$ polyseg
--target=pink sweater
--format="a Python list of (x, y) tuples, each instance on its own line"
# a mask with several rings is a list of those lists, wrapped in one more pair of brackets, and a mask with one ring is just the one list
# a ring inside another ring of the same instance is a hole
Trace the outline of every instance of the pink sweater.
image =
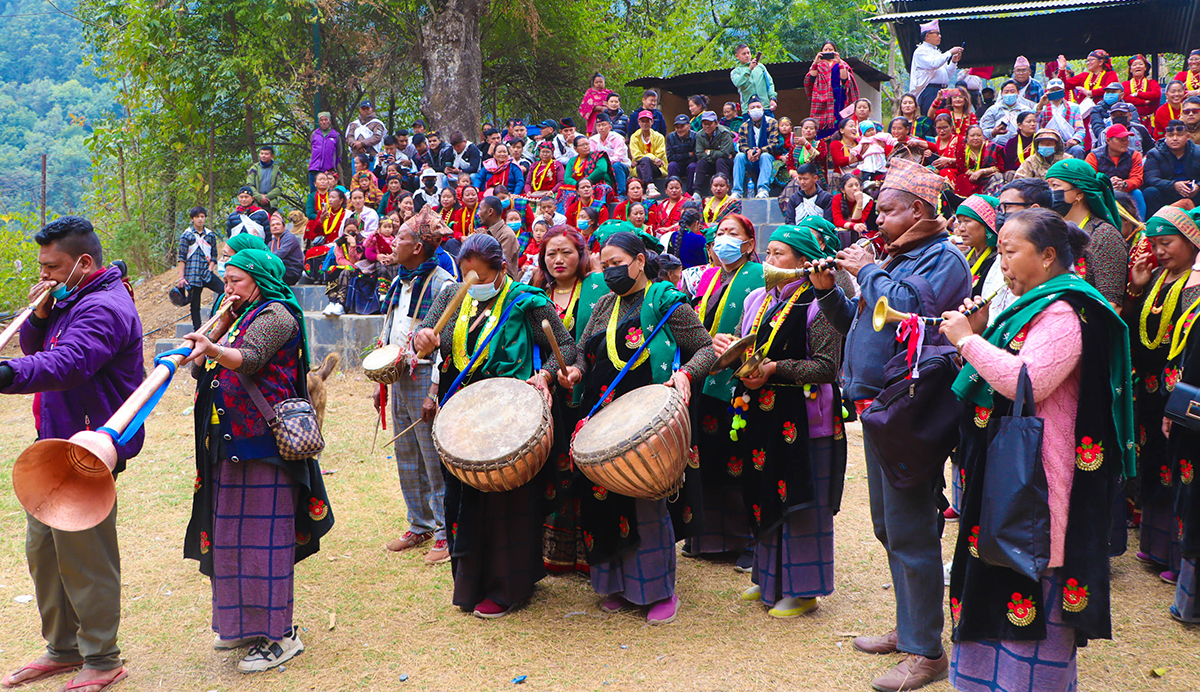
[(1016, 356), (996, 347), (977, 335), (967, 340), (962, 347), (963, 356), (996, 391), (1010, 399), (1015, 398), (1021, 366), (1026, 365), (1032, 385), (1037, 416), (1044, 420), (1042, 460), (1047, 475), (1051, 521), (1051, 568), (1062, 566), (1071, 490), (1075, 465), (1075, 424), (1078, 405), (1081, 349), (1082, 345), (1080, 324), (1074, 310), (1064, 301), (1055, 301), (1027, 324), (1025, 343)]

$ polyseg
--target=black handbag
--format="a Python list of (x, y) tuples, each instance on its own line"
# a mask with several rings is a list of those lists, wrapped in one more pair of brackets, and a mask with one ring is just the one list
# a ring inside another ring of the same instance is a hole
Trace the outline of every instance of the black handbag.
[(958, 425), (961, 406), (950, 389), (962, 366), (954, 347), (925, 345), (918, 363), (920, 377), (909, 380), (910, 371), (904, 351), (892, 357), (885, 366), (884, 373), (888, 384), (861, 415), (863, 429), (876, 443), (876, 452), (887, 480), (896, 489), (909, 489), (927, 483), (936, 474), (940, 473), (944, 462), (958, 443)]
[(1050, 559), (1050, 511), (1048, 503), (1048, 484), (1042, 459), (1043, 421), (1035, 416), (1032, 388), (1026, 368), (1022, 365), (1012, 415), (1001, 417), (998, 430), (988, 446), (981, 499), (977, 548), (980, 559), (989, 565), (1007, 567), (1034, 581), (1047, 569)]
[(1179, 382), (1168, 399), (1164, 412), (1165, 417), (1174, 423), (1181, 425), (1194, 432), (1200, 432), (1200, 387)]

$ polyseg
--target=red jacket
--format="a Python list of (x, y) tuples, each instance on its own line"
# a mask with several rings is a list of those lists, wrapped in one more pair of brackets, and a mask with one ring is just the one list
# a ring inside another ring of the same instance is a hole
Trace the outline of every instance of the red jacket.
[[(1059, 78), (1063, 79), (1064, 83), (1069, 91), (1075, 88), (1080, 88), (1089, 93), (1092, 98), (1098, 101), (1102, 99), (1106, 85), (1119, 81), (1116, 72), (1111, 70), (1104, 72), (1097, 84), (1093, 74), (1085, 71), (1070, 77), (1066, 77), (1066, 73), (1063, 69), (1059, 74)], [(1091, 89), (1086, 88), (1085, 83), (1091, 78)]]
[(1157, 80), (1146, 78), (1139, 86), (1139, 91), (1133, 91), (1133, 84), (1131, 80), (1123, 82), (1125, 101), (1135, 106), (1142, 122), (1150, 130), (1153, 125), (1152, 117), (1161, 100), (1161, 88)]
[(1166, 125), (1172, 120), (1181, 118), (1182, 103), (1177, 107), (1173, 107), (1169, 102), (1161, 105), (1154, 113), (1152, 134), (1155, 140), (1160, 140), (1164, 137)]
[[(861, 219), (857, 222), (852, 221), (849, 217), (843, 214), (843, 204), (844, 198), (842, 193), (839, 193), (832, 198), (831, 210), (834, 224), (839, 228), (846, 229), (852, 229), (855, 223), (864, 223), (871, 213), (873, 208), (873, 200), (868, 198), (863, 210)], [(848, 215), (853, 213), (852, 206), (847, 213)]]

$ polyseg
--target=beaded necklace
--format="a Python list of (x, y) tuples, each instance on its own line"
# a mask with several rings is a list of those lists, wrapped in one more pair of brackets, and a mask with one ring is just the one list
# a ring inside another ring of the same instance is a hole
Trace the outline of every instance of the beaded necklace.
[(567, 331), (571, 331), (573, 327), (575, 318), (574, 309), (581, 292), (582, 282), (577, 279), (571, 291), (571, 295), (566, 308), (560, 308), (556, 301), (552, 301)]
[[(1139, 320), (1139, 334), (1142, 345), (1151, 350), (1156, 350), (1162, 343), (1171, 324), (1170, 316), (1174, 314), (1180, 295), (1186, 282), (1187, 274), (1175, 281), (1167, 293), (1162, 306), (1156, 308), (1155, 303), (1167, 276), (1168, 271), (1164, 270), (1155, 283), (1142, 307)], [(1147, 322), (1150, 314), (1159, 314), (1165, 312), (1167, 318), (1160, 318), (1156, 334), (1152, 341), (1148, 336)]]
[(1185, 348), (1192, 328), (1200, 315), (1197, 311), (1200, 306), (1200, 297), (1185, 309), (1176, 323), (1176, 327), (1172, 336), (1168, 360), (1174, 360)]
[[(777, 315), (771, 322), (771, 332), (762, 350), (762, 354), (769, 354), (775, 338), (779, 332), (779, 328), (787, 318), (799, 297), (809, 288), (811, 284), (806, 283), (794, 292)], [(774, 300), (768, 292), (754, 319), (752, 331), (757, 333), (767, 310)]]
[[(452, 355), (455, 368), (461, 372), (466, 368), (469, 357), (467, 353), (467, 338), (471, 319), (477, 314), (480, 302), (468, 296), (462, 301), (454, 328), (452, 342)], [(483, 341), (492, 330), (496, 327), (509, 290), (514, 282), (510, 277), (506, 277), (504, 287), (491, 308), (491, 313), (484, 324), (479, 336), (479, 342)], [(476, 360), (468, 375), (473, 374), (487, 359), (489, 347)]]
[(546, 181), (555, 171), (555, 161), (539, 162), (533, 171), (533, 191), (543, 191), (543, 186)]
[[(710, 335), (715, 336), (717, 332), (726, 304), (725, 300), (738, 274), (748, 266), (744, 264), (730, 279), (722, 293), (712, 325), (709, 331)], [(719, 273), (710, 283), (698, 307), (698, 314), (702, 322), (707, 312), (707, 308), (708, 302), (719, 282)]]

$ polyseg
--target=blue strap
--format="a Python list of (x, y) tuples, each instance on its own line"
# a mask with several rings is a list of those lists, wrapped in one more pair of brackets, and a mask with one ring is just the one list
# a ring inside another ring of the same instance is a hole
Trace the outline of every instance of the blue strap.
[[(524, 293), (517, 297), (506, 307), (494, 329), (487, 335), (482, 344), (478, 345), (475, 353), (469, 361), (466, 367), (459, 374), (439, 403), (439, 406), (444, 406), (446, 402), (457, 390), (478, 359), (486, 350), (491, 340), (500, 330), (509, 317), (513, 308), (532, 294)], [(533, 349), (536, 355), (537, 349), (536, 343)]]
[[(613, 391), (638, 359), (642, 353), (648, 346), (650, 342), (664, 326), (673, 313), (684, 302), (677, 302), (669, 308), (649, 336), (633, 355), (611, 383), (605, 388), (605, 392)], [(586, 417), (591, 417), (602, 405), (606, 397), (602, 395)], [(677, 347), (674, 362), (674, 369), (678, 370), (679, 362), (679, 351)]]
[(102, 427), (98, 430), (109, 435), (120, 445), (127, 444), (142, 427), (145, 421), (166, 392), (176, 371), (176, 364), (168, 358), (172, 356), (189, 356), (192, 352), (192, 348), (180, 347), (161, 354), (154, 359), (155, 366), (163, 365), (168, 368), (169, 374), (167, 378), (144, 405), (140, 408), (123, 433), (117, 435), (115, 431), (109, 428)]
[(541, 352), (539, 346), (538, 348), (535, 343), (533, 350), (533, 355), (534, 369), (535, 373), (542, 368), (542, 357)]

